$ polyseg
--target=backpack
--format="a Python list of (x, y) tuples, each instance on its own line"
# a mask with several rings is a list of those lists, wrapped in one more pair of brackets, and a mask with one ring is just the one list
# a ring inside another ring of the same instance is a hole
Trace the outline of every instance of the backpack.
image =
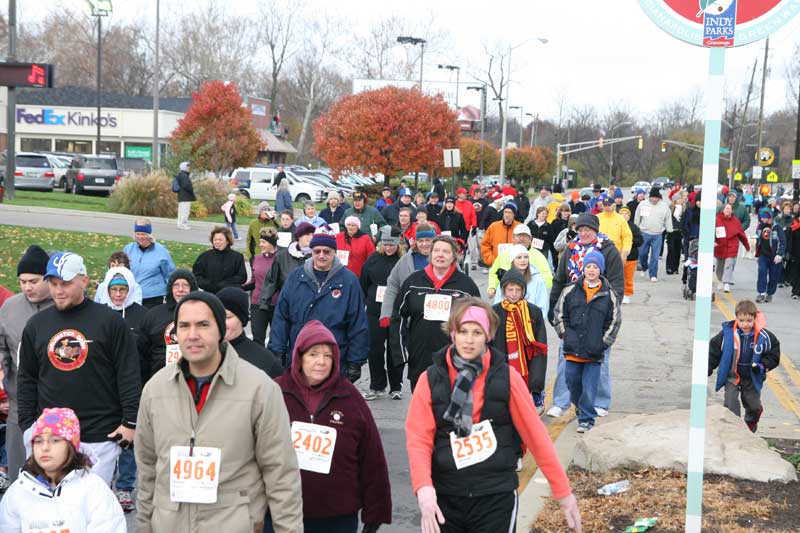
[(173, 179), (172, 186), (172, 190), (175, 194), (179, 192), (181, 187), (180, 186), (177, 175)]

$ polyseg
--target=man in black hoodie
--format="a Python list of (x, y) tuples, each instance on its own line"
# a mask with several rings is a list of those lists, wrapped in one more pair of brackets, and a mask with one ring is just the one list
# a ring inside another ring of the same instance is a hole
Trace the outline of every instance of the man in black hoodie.
[(81, 442), (100, 458), (91, 470), (110, 484), (120, 450), (133, 445), (141, 386), (141, 376), (134, 338), (121, 316), (107, 307), (87, 299), (85, 293), (89, 280), (83, 260), (80, 256), (69, 252), (60, 252), (50, 257), (44, 278), (48, 281), (54, 305), (32, 317), (23, 331), (19, 356), (18, 401), (20, 427), (29, 430), (44, 409), (51, 407), (68, 407), (75, 411), (81, 423)]
[(147, 382), (155, 373), (166, 365), (168, 358), (172, 363), (180, 357), (180, 351), (178, 347), (177, 336), (174, 326), (174, 313), (177, 302), (184, 296), (199, 289), (194, 275), (189, 271), (184, 269), (175, 269), (168, 280), (166, 302), (149, 310), (140, 324), (137, 339), (137, 344), (143, 383)]
[(244, 328), (249, 320), (249, 296), (245, 291), (237, 287), (228, 287), (220, 290), (216, 295), (223, 304), (226, 311), (226, 331), (224, 340), (229, 342), (241, 358), (265, 372), (271, 378), (277, 378), (285, 372), (282, 365), (269, 350), (250, 339), (245, 335)]

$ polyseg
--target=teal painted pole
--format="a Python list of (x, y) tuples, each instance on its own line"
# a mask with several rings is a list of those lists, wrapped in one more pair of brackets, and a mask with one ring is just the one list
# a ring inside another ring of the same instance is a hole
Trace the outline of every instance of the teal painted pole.
[(725, 48), (710, 48), (709, 53), (709, 73), (705, 97), (706, 114), (702, 182), (701, 220), (699, 240), (698, 271), (695, 311), (690, 418), (687, 476), (686, 533), (701, 533), (702, 521), (703, 478), (708, 358), (712, 288), (714, 229), (716, 213), (716, 200), (719, 166), (719, 154), (723, 100)]

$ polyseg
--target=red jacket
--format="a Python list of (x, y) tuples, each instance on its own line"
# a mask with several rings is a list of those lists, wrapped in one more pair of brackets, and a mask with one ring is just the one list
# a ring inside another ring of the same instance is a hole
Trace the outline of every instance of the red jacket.
[(750, 250), (749, 241), (737, 217), (733, 215), (727, 219), (721, 211), (716, 217), (715, 228), (715, 240), (714, 257), (720, 259), (734, 258), (738, 256), (739, 241), (743, 244), (746, 250)]
[[(301, 470), (304, 519), (321, 519), (357, 513), (362, 508), (361, 518), (364, 524), (391, 524), (392, 506), (388, 469), (379, 433), (369, 408), (359, 391), (339, 373), (339, 349), (331, 332), (320, 321), (312, 320), (300, 331), (294, 346), (291, 370), (275, 380), (282, 390), (290, 420), (336, 428), (336, 438), (330, 472), (325, 474)], [(330, 377), (317, 387), (309, 387), (301, 370), (301, 353), (314, 345), (323, 343), (332, 345), (334, 357)]]
[(351, 238), (348, 244), (345, 231), (336, 235), (337, 249), (337, 254), (342, 251), (349, 252), (346, 267), (358, 277), (360, 277), (361, 270), (366, 260), (375, 250), (374, 245), (370, 236), (363, 233), (355, 237)]
[(0, 285), (0, 308), (5, 302), (5, 301), (14, 295), (14, 293), (6, 288), (4, 286)]
[(462, 213), (467, 231), (471, 231), (473, 227), (477, 227), (477, 216), (472, 201), (468, 199), (462, 200), (457, 199), (454, 206)]

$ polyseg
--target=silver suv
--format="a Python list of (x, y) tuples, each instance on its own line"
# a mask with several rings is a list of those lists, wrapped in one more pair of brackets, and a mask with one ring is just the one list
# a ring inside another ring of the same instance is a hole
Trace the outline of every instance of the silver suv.
[(47, 155), (28, 152), (20, 152), (15, 155), (15, 187), (21, 189), (32, 189), (49, 191), (53, 191), (55, 180), (55, 174), (53, 165)]
[(76, 155), (73, 160), (65, 176), (64, 183), (64, 191), (67, 193), (80, 194), (86, 191), (98, 191), (110, 194), (121, 177), (115, 156), (104, 156)]

